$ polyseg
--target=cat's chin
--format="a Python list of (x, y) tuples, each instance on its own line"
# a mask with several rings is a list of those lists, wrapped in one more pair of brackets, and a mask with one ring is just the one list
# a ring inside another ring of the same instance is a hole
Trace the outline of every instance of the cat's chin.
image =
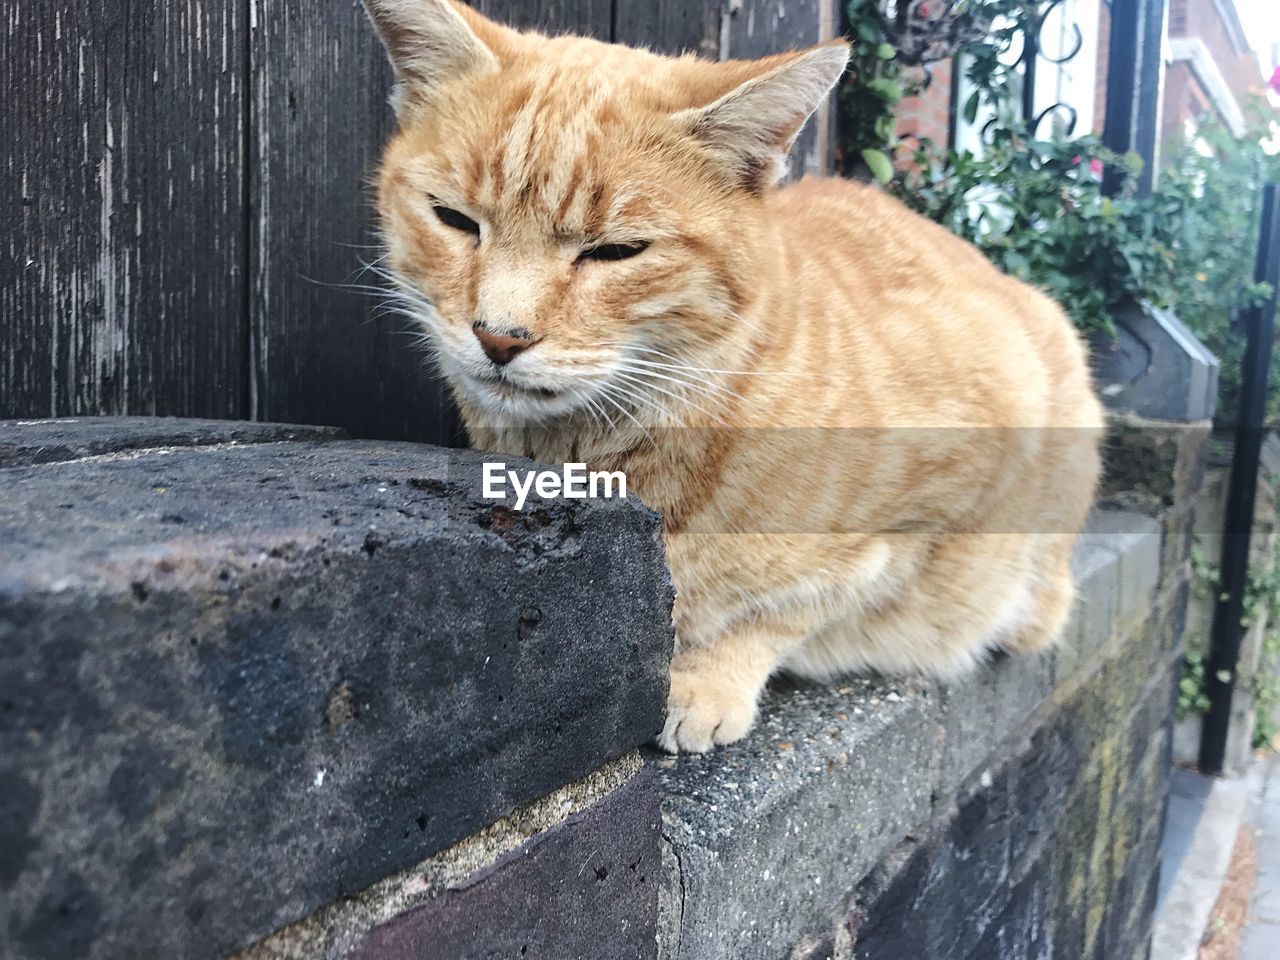
[(494, 426), (518, 426), (547, 425), (580, 409), (582, 400), (571, 391), (557, 391), (547, 388), (521, 385), (504, 378), (480, 378), (467, 374), (462, 377), (462, 387), (466, 394)]

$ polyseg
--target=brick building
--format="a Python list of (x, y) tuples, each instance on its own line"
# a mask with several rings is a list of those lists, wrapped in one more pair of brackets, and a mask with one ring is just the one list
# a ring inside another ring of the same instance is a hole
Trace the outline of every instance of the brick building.
[(1197, 118), (1211, 112), (1236, 133), (1242, 132), (1244, 123), (1244, 106), (1251, 92), (1260, 90), (1263, 85), (1258, 56), (1251, 48), (1232, 0), (1170, 0), (1168, 27), (1167, 71), (1163, 101), (1163, 133), (1166, 138), (1177, 135)]
[[(1211, 112), (1236, 133), (1243, 130), (1245, 105), (1250, 92), (1265, 88), (1257, 54), (1252, 50), (1232, 0), (1169, 0), (1161, 131), (1163, 140), (1180, 135), (1190, 121)], [(1078, 45), (1075, 55), (1059, 65), (1043, 58), (1036, 66), (1036, 113), (1064, 104), (1051, 114), (1063, 128), (1074, 118), (1073, 132), (1101, 132), (1104, 125), (1111, 0), (1065, 0), (1050, 14), (1040, 40), (1048, 58), (1061, 57)], [(937, 142), (974, 147), (985, 118), (980, 115), (972, 126), (956, 115), (956, 105), (966, 102), (967, 88), (962, 61), (933, 64), (932, 81), (921, 96), (904, 100), (899, 111), (898, 134), (906, 140), (927, 137)]]

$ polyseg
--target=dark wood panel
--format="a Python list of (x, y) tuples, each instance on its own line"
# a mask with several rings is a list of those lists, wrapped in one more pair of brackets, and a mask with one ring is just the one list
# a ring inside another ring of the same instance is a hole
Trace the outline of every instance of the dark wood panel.
[(729, 0), (616, 0), (615, 41), (623, 44), (647, 47), (663, 53), (696, 53), (715, 60), (720, 53), (722, 14), (730, 5)]
[[(260, 6), (252, 53), (254, 104), (251, 143), (254, 159), (251, 227), (252, 243), (253, 411), (258, 418), (338, 425), (358, 436), (451, 442), (458, 430), (444, 390), (402, 319), (374, 317), (377, 299), (343, 287), (344, 282), (378, 282), (358, 275), (361, 261), (378, 257), (371, 179), (394, 120), (386, 101), (392, 75), (358, 0), (293, 0)], [(607, 0), (529, 3), (484, 0), (476, 7), (498, 20), (520, 26), (610, 35), (611, 7)]]
[[(811, 46), (833, 35), (833, 0), (743, 0), (732, 4), (724, 34), (726, 58), (756, 58), (779, 52)], [(830, 171), (829, 110), (821, 110), (806, 125), (791, 152), (790, 177), (795, 180), (805, 173)]]
[[(74, 9), (68, 0), (6, 0), (6, 30), (0, 33), (0, 73), (14, 94), (3, 112), (3, 171), (13, 188), (0, 199), (0, 416), (147, 413), (296, 420), (339, 425), (365, 436), (443, 440), (453, 436), (454, 423), (440, 386), (398, 320), (371, 319), (372, 300), (342, 286), (376, 250), (369, 180), (393, 121), (385, 100), (391, 73), (357, 0), (213, 0), (160, 4), (129, 0)], [(751, 55), (810, 39), (803, 26), (818, 0), (790, 0), (786, 17), (761, 0), (660, 0), (648, 3), (601, 0), (475, 0), (484, 13), (517, 26), (577, 32), (666, 50)]]
[(435, 381), (404, 320), (371, 318), (377, 301), (343, 284), (377, 282), (357, 275), (362, 261), (378, 257), (371, 179), (394, 120), (386, 99), (392, 77), (389, 65), (358, 0), (289, 0), (258, 5), (251, 54), (253, 102), (250, 148), (252, 158), (250, 221), (251, 245), (252, 409), (256, 418), (341, 426), (362, 437), (446, 441), (454, 430), (441, 385)]
[(245, 28), (242, 5), (229, 0), (214, 2), (80, 4), (7, 0), (6, 29), (0, 36), (0, 73), (7, 91), (2, 161), (12, 189), (4, 192), (4, 272), (0, 277), (0, 416), (148, 413), (227, 417), (243, 414), (244, 301), (241, 131), (245, 66)]
[(469, 0), (471, 6), (496, 21), (521, 29), (534, 29), (551, 34), (571, 33), (589, 36), (604, 40), (611, 39), (613, 7), (613, 0)]

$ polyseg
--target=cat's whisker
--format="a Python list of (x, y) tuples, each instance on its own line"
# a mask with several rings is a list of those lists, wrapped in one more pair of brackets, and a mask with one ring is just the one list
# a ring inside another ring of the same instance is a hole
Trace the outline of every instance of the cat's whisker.
[(659, 447), (653, 437), (640, 421), (629, 411), (610, 396), (610, 391), (602, 386), (600, 396), (609, 402), (632, 421), (641, 431), (646, 437), (654, 449), (658, 451)]
[(598, 426), (598, 424), (594, 409), (589, 406), (587, 398), (579, 391), (575, 388), (569, 387), (567, 392), (571, 393), (581, 406), (587, 413), (593, 426)]
[(585, 398), (592, 407), (597, 410), (607, 423), (612, 431), (616, 432), (617, 426), (604, 408), (588, 393), (584, 395)]
[(666, 380), (696, 389), (710, 396), (720, 394), (724, 398), (739, 398), (739, 394), (727, 387), (702, 377), (681, 378), (657, 372), (653, 367), (674, 372), (691, 372), (684, 368), (679, 368), (668, 365), (649, 364), (631, 359), (623, 359), (620, 363), (621, 368), (635, 374)]
[(420, 326), (427, 327), (431, 326), (428, 314), (420, 309), (416, 309), (408, 305), (401, 305), (381, 304), (369, 315), (368, 320), (375, 320), (393, 316), (399, 316), (407, 319)]
[(723, 416), (707, 410), (687, 397), (666, 389), (659, 385), (647, 382), (625, 373), (618, 372), (614, 375), (642, 389), (657, 391), (723, 424)]
[(598, 429), (601, 434), (605, 433), (606, 422), (611, 432), (617, 432), (617, 427), (605, 408), (587, 391), (581, 394), (582, 398), (588, 406)]
[[(680, 362), (680, 358), (658, 350), (631, 344), (618, 343), (617, 346), (623, 347), (623, 351), (632, 350), (662, 356), (677, 362), (671, 365), (670, 368), (685, 371), (718, 374), (730, 376), (799, 376), (800, 374), (790, 371), (761, 371), (733, 370), (695, 366)], [(637, 358), (629, 358), (632, 362), (643, 363), (660, 367), (668, 366), (652, 361), (647, 361)]]
[(684, 385), (695, 386), (733, 396), (738, 395), (730, 388), (705, 377), (695, 375), (700, 371), (669, 365), (653, 364), (627, 357), (623, 357), (616, 362), (623, 368), (633, 373), (641, 373), (659, 379), (669, 380)]
[(631, 371), (623, 373), (617, 373), (616, 377), (625, 378), (628, 382), (647, 390), (652, 390), (668, 395), (682, 403), (708, 415), (723, 416), (724, 409), (737, 396), (715, 394), (701, 388), (698, 384), (671, 378), (663, 378), (694, 393), (698, 397), (713, 406), (714, 410), (708, 410), (696, 403), (687, 396), (671, 392), (669, 389), (641, 378), (654, 375), (646, 371)]
[(748, 320), (740, 314), (732, 310), (728, 310), (727, 313), (732, 318), (752, 332), (759, 335), (765, 335), (766, 331), (758, 323)]
[(667, 420), (674, 420), (670, 410), (657, 400), (646, 395), (639, 390), (629, 389), (623, 384), (613, 382), (608, 384), (601, 384), (602, 389), (607, 387), (613, 390), (616, 396), (619, 396), (633, 404), (640, 404), (654, 411), (659, 420), (659, 426), (665, 426)]

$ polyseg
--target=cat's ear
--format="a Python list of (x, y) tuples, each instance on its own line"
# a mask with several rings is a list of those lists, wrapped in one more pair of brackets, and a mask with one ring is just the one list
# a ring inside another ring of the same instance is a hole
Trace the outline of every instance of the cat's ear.
[[(780, 58), (770, 58), (760, 63), (761, 71), (706, 105), (680, 111), (672, 118), (725, 164), (729, 173), (751, 191), (776, 182), (785, 174), (786, 156), (805, 121), (818, 108), (844, 72), (850, 53), (848, 44), (837, 41)], [(744, 64), (732, 64), (739, 70)]]
[(430, 104), (444, 86), (464, 74), (494, 72), (499, 69), (499, 53), (506, 34), (511, 32), (450, 0), (363, 0), (367, 12), (385, 47), (396, 74), (396, 87), (391, 101), (398, 115), (413, 107)]

